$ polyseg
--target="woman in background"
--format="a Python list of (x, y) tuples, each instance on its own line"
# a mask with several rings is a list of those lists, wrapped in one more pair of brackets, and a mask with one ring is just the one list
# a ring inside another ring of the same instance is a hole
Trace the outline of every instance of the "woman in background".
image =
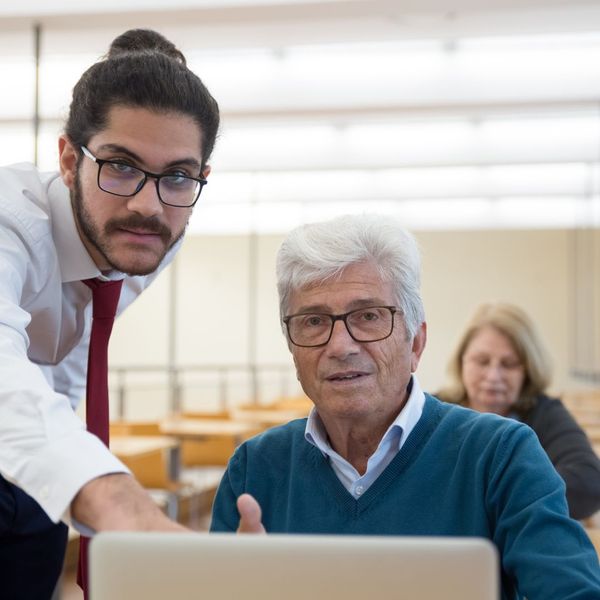
[(536, 433), (542, 446), (556, 469), (566, 483), (568, 504), (571, 516), (576, 519), (584, 519), (600, 509), (600, 462), (584, 432), (559, 399), (549, 397), (544, 393), (551, 380), (550, 361), (532, 322), (522, 310), (512, 304), (483, 304), (476, 311), (461, 338), (449, 364), (450, 386), (439, 394), (441, 399), (457, 403), (481, 412), (491, 412), (518, 420), (530, 426)]

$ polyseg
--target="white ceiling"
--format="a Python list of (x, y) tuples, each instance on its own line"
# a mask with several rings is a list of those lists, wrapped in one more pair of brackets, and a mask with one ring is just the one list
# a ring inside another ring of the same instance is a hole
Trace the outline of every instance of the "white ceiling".
[(102, 4), (80, 0), (22, 0), (0, 5), (0, 62), (4, 80), (20, 81), (0, 94), (0, 127), (5, 113), (5, 141), (14, 120), (15, 133), (6, 146), (13, 155), (19, 143), (30, 149), (19, 127), (28, 127), (33, 77), (23, 79), (24, 65), (31, 66), (32, 43), (21, 44), (22, 56), (15, 56), (16, 37), (32, 39), (32, 24), (42, 25), (41, 114), (41, 166), (55, 165), (55, 141), (74, 83), (85, 68), (105, 52), (112, 37), (130, 27), (154, 27), (178, 44), (220, 102), (224, 127), (213, 159), (214, 176), (192, 223), (192, 230), (208, 231), (211, 227), (281, 229), (323, 212), (360, 210), (368, 198), (374, 209), (403, 214), (408, 226), (432, 227), (437, 214), (440, 227), (459, 227), (474, 226), (563, 226), (592, 221), (600, 224), (600, 204), (590, 218), (588, 200), (599, 196), (600, 79), (594, 75), (600, 63), (600, 0), (263, 0), (103, 0)]
[(399, 0), (126, 0), (105, 0), (101, 3), (78, 0), (21, 0), (17, 2), (3, 2), (0, 6), (0, 28), (6, 29), (16, 25), (36, 22), (54, 27), (103, 26), (116, 22), (127, 27), (142, 20), (149, 25), (179, 25), (183, 23), (203, 28), (208, 44), (214, 45), (224, 31), (238, 30), (241, 44), (295, 43), (394, 39), (426, 37), (504, 34), (523, 34), (539, 32), (584, 31), (600, 29), (600, 0)]

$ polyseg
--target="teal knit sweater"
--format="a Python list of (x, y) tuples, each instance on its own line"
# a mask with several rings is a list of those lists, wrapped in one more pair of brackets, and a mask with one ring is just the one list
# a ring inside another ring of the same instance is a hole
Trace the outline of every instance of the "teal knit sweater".
[(427, 396), (422, 417), (397, 455), (370, 488), (358, 499), (354, 499), (337, 478), (325, 456), (304, 438), (305, 418), (267, 431), (240, 446), (231, 459), (215, 497), (211, 531), (236, 531), (239, 519), (234, 500), (244, 492), (252, 494), (262, 506), (264, 526), (268, 532), (409, 535), (481, 536), (491, 539), (499, 550), (502, 566), (502, 598), (509, 599), (525, 596), (530, 600), (600, 600), (600, 569), (595, 551), (580, 525), (568, 517), (564, 483), (555, 471), (532, 430), (522, 424), (490, 414), (480, 414)]

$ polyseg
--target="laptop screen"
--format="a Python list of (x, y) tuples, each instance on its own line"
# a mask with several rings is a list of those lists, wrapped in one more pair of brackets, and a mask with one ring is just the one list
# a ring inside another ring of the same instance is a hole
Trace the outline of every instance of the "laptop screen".
[(289, 600), (328, 598), (346, 600), (364, 600), (372, 597), (432, 600), (497, 600), (499, 596), (499, 569), (496, 549), (489, 540), (477, 538), (286, 535), (182, 534), (177, 533), (107, 532), (95, 536), (90, 547), (90, 600), (130, 600), (137, 597), (146, 600), (224, 599)]

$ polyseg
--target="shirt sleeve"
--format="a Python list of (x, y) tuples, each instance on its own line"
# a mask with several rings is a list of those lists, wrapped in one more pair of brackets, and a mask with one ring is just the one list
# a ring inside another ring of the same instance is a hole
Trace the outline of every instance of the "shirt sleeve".
[(0, 222), (0, 473), (35, 499), (53, 521), (58, 522), (67, 511), (71, 501), (81, 487), (94, 478), (105, 474), (128, 471), (120, 461), (112, 455), (97, 437), (89, 434), (73, 411), (68, 396), (54, 391), (38, 366), (30, 360), (27, 353), (29, 342), (27, 330), (31, 315), (21, 306), (24, 289), (32, 285), (31, 271), (43, 272), (45, 258), (39, 248), (29, 246), (26, 239)]
[(519, 594), (533, 600), (556, 598), (571, 600), (600, 597), (600, 570), (596, 553), (584, 530), (578, 522), (568, 517), (563, 482), (554, 469), (532, 430), (526, 426), (509, 427), (503, 431), (491, 467), (491, 475), (486, 496), (488, 510), (493, 526), (493, 540), (500, 552), (503, 570), (517, 586)]

